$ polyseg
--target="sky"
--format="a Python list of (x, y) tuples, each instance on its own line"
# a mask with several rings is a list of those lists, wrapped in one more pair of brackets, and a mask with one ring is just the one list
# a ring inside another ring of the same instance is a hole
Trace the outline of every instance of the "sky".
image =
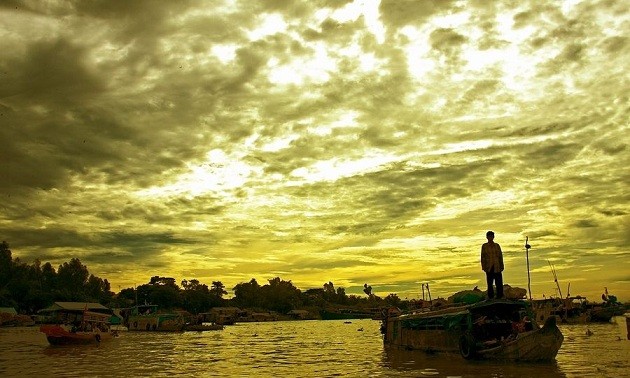
[(155, 275), (212, 283), (220, 280), (228, 289), (254, 278), (262, 285), (277, 276), (304, 290), (332, 282), (350, 294), (361, 294), (366, 282), (379, 297), (394, 293), (404, 300), (422, 297), (422, 283), (429, 283), (432, 297), (447, 297), (460, 290), (486, 287), (478, 256), (487, 230), (493, 230), (505, 256), (504, 283), (528, 288), (528, 261), (533, 298), (558, 294), (551, 267), (555, 269), (562, 296), (572, 294), (598, 301), (605, 288), (622, 300), (630, 300), (630, 148), (630, 17), (626, 0), (560, 1), (335, 0), (215, 1), (8, 1), (0, 4), (0, 238), (8, 242), (14, 256), (29, 264), (37, 259), (57, 265), (78, 257), (92, 274), (109, 280), (114, 291), (146, 283)]

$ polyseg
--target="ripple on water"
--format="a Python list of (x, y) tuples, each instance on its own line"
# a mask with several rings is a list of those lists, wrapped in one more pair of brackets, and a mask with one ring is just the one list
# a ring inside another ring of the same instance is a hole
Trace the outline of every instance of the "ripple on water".
[(356, 320), (349, 324), (339, 321), (316, 321), (237, 324), (220, 331), (173, 333), (143, 333), (125, 332), (117, 339), (97, 345), (68, 347), (51, 347), (37, 328), (0, 328), (0, 373), (1, 377), (46, 376), (84, 377), (145, 376), (159, 377), (184, 376), (213, 377), (251, 376), (264, 377), (281, 376), (292, 377), (416, 377), (420, 376), (477, 377), (499, 376), (504, 377), (573, 377), (626, 376), (630, 366), (630, 340), (620, 339), (622, 328), (616, 324), (560, 325), (566, 339), (554, 364), (515, 364), (464, 360), (458, 355), (428, 354), (406, 351), (393, 351), (383, 347), (378, 321)]

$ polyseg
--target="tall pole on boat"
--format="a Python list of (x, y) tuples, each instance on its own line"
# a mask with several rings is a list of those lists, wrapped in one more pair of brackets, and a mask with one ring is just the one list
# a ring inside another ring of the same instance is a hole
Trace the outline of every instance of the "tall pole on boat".
[(549, 260), (548, 259), (548, 263), (551, 269), (552, 273), (554, 277), (554, 281), (556, 284), (556, 285), (558, 292), (560, 298), (563, 298), (559, 283), (558, 282), (557, 275), (555, 269), (555, 267), (551, 264)]
[(530, 302), (532, 300), (531, 287), (530, 269), (529, 258), (529, 250), (532, 246), (528, 244), (528, 236), (526, 236), (525, 249), (526, 247), (526, 260), (527, 266), (528, 286), (528, 290)]

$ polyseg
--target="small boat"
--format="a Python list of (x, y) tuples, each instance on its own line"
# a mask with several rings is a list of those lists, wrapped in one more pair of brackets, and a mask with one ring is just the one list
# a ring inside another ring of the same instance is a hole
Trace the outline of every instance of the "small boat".
[(608, 294), (607, 288), (605, 288), (605, 292), (602, 296), (602, 303), (596, 303), (588, 302), (587, 305), (590, 311), (591, 315), (591, 321), (596, 322), (610, 322), (614, 316), (620, 316), (624, 315), (625, 311), (625, 307), (618, 301), (616, 296)]
[(198, 332), (216, 330), (223, 330), (225, 326), (218, 324), (186, 324), (184, 328), (184, 331), (196, 331)]
[(388, 347), (400, 348), (430, 352), (457, 352), (466, 359), (484, 359), (518, 361), (549, 361), (555, 358), (563, 342), (563, 336), (556, 324), (555, 317), (550, 317), (541, 328), (537, 325), (528, 302), (521, 300), (485, 300), (474, 304), (430, 310), (401, 313), (389, 310), (382, 322), (381, 331), (384, 336), (384, 344)]
[(70, 323), (66, 322), (61, 324), (45, 324), (40, 327), (40, 331), (44, 333), (48, 341), (52, 345), (94, 344), (111, 339), (118, 336), (117, 332), (110, 329), (109, 319), (112, 315), (87, 311), (83, 311), (80, 318)]
[(320, 310), (320, 316), (322, 320), (341, 320), (364, 319), (372, 319), (379, 315), (379, 310), (370, 309), (354, 308), (346, 308), (340, 307), (338, 308), (328, 308)]

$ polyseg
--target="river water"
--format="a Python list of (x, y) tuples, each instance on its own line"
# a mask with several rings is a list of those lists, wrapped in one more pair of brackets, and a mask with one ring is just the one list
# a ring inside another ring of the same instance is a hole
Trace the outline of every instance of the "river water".
[(627, 338), (625, 319), (617, 316), (610, 324), (560, 325), (565, 340), (555, 362), (536, 364), (501, 363), (482, 361), (465, 361), (458, 355), (428, 355), (421, 352), (391, 351), (383, 346), (378, 321), (369, 320), (337, 321), (303, 321), (235, 324), (220, 331), (173, 333), (148, 333), (122, 332), (120, 337), (97, 345), (83, 346), (50, 346), (37, 327), (0, 328), (0, 377), (49, 376), (72, 377), (302, 377), (534, 377), (630, 377), (630, 342)]

